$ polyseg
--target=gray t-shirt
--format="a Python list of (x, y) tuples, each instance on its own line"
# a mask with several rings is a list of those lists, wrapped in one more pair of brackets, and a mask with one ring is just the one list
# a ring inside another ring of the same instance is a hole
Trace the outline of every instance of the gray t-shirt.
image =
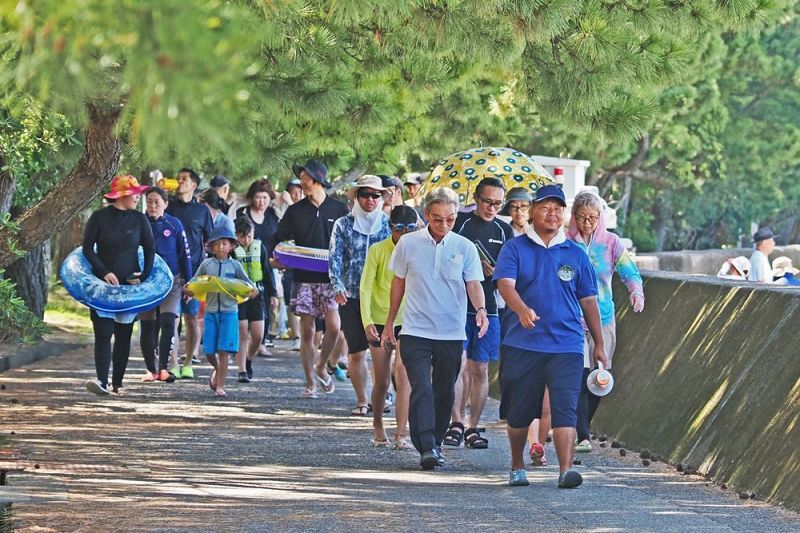
[[(230, 258), (221, 261), (215, 258), (207, 258), (201, 264), (194, 276), (199, 276), (203, 275), (214, 276), (225, 279), (237, 279), (242, 280), (255, 287), (245, 272), (240, 262)], [(227, 312), (238, 312), (238, 304), (235, 299), (223, 293), (208, 293), (206, 301), (206, 312), (222, 313)]]

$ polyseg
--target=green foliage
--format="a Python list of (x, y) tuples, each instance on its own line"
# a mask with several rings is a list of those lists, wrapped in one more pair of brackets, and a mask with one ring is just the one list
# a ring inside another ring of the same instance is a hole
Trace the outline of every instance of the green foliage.
[(0, 14), (9, 36), (19, 48), (11, 72), (17, 88), (28, 91), (79, 123), (86, 101), (103, 100), (126, 106), (119, 130), (135, 149), (129, 162), (177, 169), (188, 161), (213, 161), (215, 171), (253, 176), (268, 172), (286, 176), (290, 163), (309, 154), (325, 158), (335, 174), (359, 165), (397, 171), (419, 162), (427, 165), (449, 153), (473, 145), (527, 142), (530, 128), (545, 123), (578, 129), (599, 139), (628, 139), (649, 128), (659, 111), (656, 96), (665, 86), (683, 79), (703, 47), (702, 36), (734, 28), (759, 26), (770, 12), (763, 0), (676, 2), (665, 0), (643, 0), (634, 2), (493, 0), (446, 2), (415, 0), (350, 1), (182, 0), (107, 2), (103, 0), (41, 0), (18, 3)]
[[(22, 299), (16, 295), (16, 284), (3, 278), (4, 269), (0, 269), (0, 342), (4, 342), (12, 339), (27, 343), (36, 342), (48, 332), (48, 327), (34, 314), (29, 310)], [(0, 228), (10, 228), (13, 232), (19, 229), (14, 222), (10, 221), (9, 214), (5, 213), (0, 218)], [(25, 254), (16, 248), (16, 242), (5, 243), (10, 249), (20, 256)]]
[(32, 98), (17, 94), (15, 101), (6, 100), (4, 105), (0, 105), (0, 152), (4, 165), (3, 170), (9, 172), (16, 180), (16, 192), (14, 198), (14, 205), (22, 207), (34, 204), (56, 184), (72, 154), (72, 148), (79, 145), (80, 141), (63, 115), (50, 112)]

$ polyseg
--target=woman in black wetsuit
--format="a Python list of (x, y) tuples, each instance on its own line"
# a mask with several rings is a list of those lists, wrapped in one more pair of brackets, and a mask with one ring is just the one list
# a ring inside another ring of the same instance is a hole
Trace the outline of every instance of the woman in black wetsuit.
[[(136, 210), (140, 195), (149, 186), (140, 186), (136, 178), (128, 175), (114, 177), (111, 184), (111, 192), (104, 196), (113, 202), (110, 206), (100, 209), (92, 214), (86, 226), (82, 246), (82, 251), (92, 266), (93, 273), (111, 285), (138, 284), (149, 276), (154, 260), (154, 242), (151, 227), (144, 214)], [(86, 383), (87, 390), (96, 394), (122, 393), (122, 383), (128, 360), (135, 313), (108, 313), (91, 309), (91, 316), (95, 339), (94, 354), (97, 378)], [(138, 251), (140, 245), (144, 250), (144, 267), (139, 273)], [(108, 373), (113, 359), (112, 388), (108, 389)], [(111, 340), (112, 334), (115, 340), (112, 355)]]

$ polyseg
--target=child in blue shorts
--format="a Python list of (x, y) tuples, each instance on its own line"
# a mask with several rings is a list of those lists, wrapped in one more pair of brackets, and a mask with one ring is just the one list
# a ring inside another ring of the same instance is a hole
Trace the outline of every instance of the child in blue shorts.
[[(216, 397), (225, 397), (224, 383), (227, 373), (229, 355), (236, 355), (239, 346), (238, 303), (235, 298), (222, 292), (214, 293), (209, 292), (206, 301), (202, 346), (208, 360), (214, 368), (209, 384), (214, 391)], [(214, 257), (204, 259), (194, 276), (205, 275), (231, 279), (238, 279), (247, 282), (252, 288), (249, 296), (254, 299), (260, 293), (245, 272), (242, 263), (228, 256), (237, 243), (235, 235), (227, 228), (221, 226), (213, 229), (206, 246)], [(194, 296), (190, 289), (185, 288), (183, 292), (189, 296)]]

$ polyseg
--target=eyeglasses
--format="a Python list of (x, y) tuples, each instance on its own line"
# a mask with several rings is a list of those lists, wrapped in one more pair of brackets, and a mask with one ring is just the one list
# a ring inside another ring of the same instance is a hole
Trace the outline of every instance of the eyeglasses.
[(445, 218), (436, 216), (431, 216), (428, 220), (432, 223), (441, 223), (454, 224), (456, 219), (456, 217), (454, 216)]
[(512, 212), (527, 212), (531, 209), (529, 204), (523, 205), (519, 205), (511, 204), (508, 210)]
[(502, 200), (494, 201), (479, 196), (476, 198), (488, 206), (491, 207), (498, 209), (502, 206), (504, 202)]
[(407, 224), (403, 223), (395, 223), (391, 224), (393, 230), (400, 231), (405, 231), (403, 230), (411, 231), (415, 231), (418, 227), (416, 223), (411, 223)]
[(380, 193), (372, 193), (365, 191), (359, 191), (357, 194), (358, 197), (363, 199), (370, 198), (375, 200), (380, 199), (383, 195)]
[(587, 222), (594, 224), (598, 222), (599, 220), (599, 216), (588, 216), (576, 215), (575, 218), (577, 223), (583, 224)]

